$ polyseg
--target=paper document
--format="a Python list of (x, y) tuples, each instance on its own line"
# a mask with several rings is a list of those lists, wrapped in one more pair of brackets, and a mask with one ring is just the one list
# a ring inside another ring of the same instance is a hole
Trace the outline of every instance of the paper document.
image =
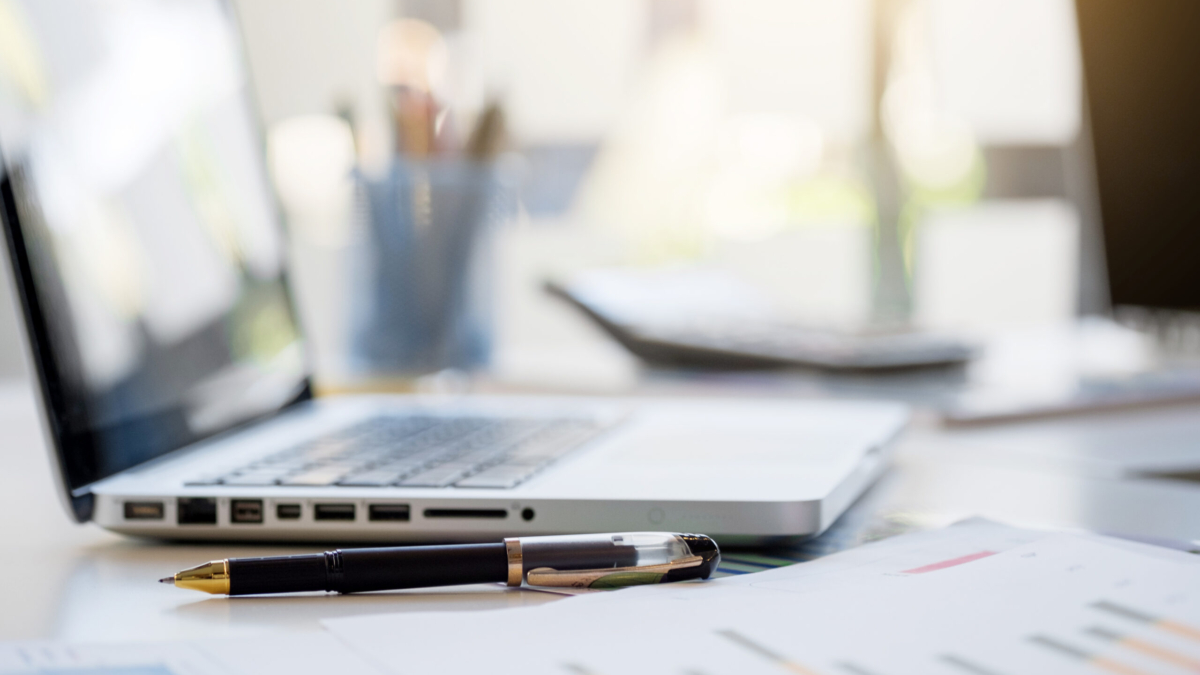
[(327, 632), (307, 632), (244, 639), (185, 642), (98, 644), (89, 645), (46, 641), (40, 642), (0, 643), (0, 675), (257, 675), (265, 673), (285, 673), (289, 675), (329, 675), (333, 673), (350, 673), (366, 675), (382, 675), (385, 671), (377, 669)]
[(535, 608), (489, 612), (391, 615), (327, 621), (327, 628), (376, 664), (395, 673), (458, 672), (586, 674), (645, 673), (776, 673), (863, 675), (1013, 675), (1033, 673), (1116, 673), (1142, 675), (1200, 672), (1200, 564), (1189, 554), (1094, 536), (1033, 533), (982, 522), (935, 532), (904, 536), (810, 563), (702, 584), (665, 585), (584, 597)]

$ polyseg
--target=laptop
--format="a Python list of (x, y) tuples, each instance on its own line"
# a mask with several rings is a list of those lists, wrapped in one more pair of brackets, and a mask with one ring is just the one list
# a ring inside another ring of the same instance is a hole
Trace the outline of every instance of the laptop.
[(633, 354), (650, 364), (716, 368), (808, 367), (832, 372), (871, 373), (909, 369), (962, 366), (977, 350), (960, 337), (901, 326), (863, 326), (859, 328), (807, 325), (779, 313), (759, 291), (731, 275), (713, 270), (664, 269), (660, 270), (598, 269), (580, 273), (566, 281), (549, 280), (544, 290), (572, 305)]
[(908, 412), (890, 403), (517, 397), (344, 396), (313, 398), (304, 339), (288, 288), (282, 223), (267, 177), (234, 15), (229, 5), (213, 0), (75, 2), (67, 12), (41, 0), (11, 3), (5, 59), (0, 60), (0, 196), (13, 282), (20, 301), (52, 458), (72, 517), (126, 534), (183, 539), (370, 541), (466, 541), (522, 534), (640, 530), (697, 531), (730, 541), (760, 541), (821, 533), (879, 475)]

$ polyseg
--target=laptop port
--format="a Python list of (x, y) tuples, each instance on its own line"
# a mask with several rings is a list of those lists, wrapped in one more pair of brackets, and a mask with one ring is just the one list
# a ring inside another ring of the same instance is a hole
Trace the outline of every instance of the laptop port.
[(301, 517), (301, 504), (283, 503), (285, 504), (277, 504), (276, 509), (276, 517), (280, 520), (295, 520)]
[(127, 520), (162, 520), (164, 517), (164, 502), (156, 501), (154, 502), (124, 502), (124, 518)]
[(252, 499), (231, 500), (230, 513), (230, 521), (233, 523), (263, 523), (263, 504), (262, 500)]
[(179, 525), (202, 524), (216, 525), (217, 521), (217, 503), (215, 498), (177, 498), (177, 521)]
[(370, 521), (410, 521), (410, 506), (406, 504), (373, 504), (369, 506), (369, 512), (368, 516)]
[(482, 519), (506, 519), (508, 514), (507, 510), (501, 509), (452, 509), (444, 508), (442, 509), (426, 509), (424, 512), (424, 518), (459, 518)]
[(314, 520), (330, 520), (353, 521), (355, 518), (355, 504), (319, 504), (314, 506)]

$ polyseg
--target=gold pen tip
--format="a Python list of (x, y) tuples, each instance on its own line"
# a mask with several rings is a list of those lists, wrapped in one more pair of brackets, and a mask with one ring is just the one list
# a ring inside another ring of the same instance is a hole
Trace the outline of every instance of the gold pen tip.
[(227, 560), (213, 561), (179, 572), (172, 578), (164, 579), (162, 583), (173, 583), (177, 588), (190, 589), (215, 594), (230, 594), (230, 586), (229, 566)]
[(174, 584), (175, 580), (174, 576), (169, 576), (171, 577), (167, 577), (159, 579), (159, 583), (170, 584)]

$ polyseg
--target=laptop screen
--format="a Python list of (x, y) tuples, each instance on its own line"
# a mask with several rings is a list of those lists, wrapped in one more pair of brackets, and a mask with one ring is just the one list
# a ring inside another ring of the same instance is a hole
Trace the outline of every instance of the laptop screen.
[(1200, 177), (1200, 80), (1195, 72), (1200, 61), (1200, 3), (1190, 0), (1076, 0), (1091, 122), (1112, 304), (1181, 309), (1200, 309), (1200, 200), (1196, 196), (1196, 182)]
[(265, 168), (233, 11), (219, 0), (0, 0), (0, 152), (3, 156), (3, 211), (9, 246), (52, 431), (67, 486), (76, 493), (87, 484), (282, 407), (308, 394), (304, 347), (284, 280), (285, 244)]

